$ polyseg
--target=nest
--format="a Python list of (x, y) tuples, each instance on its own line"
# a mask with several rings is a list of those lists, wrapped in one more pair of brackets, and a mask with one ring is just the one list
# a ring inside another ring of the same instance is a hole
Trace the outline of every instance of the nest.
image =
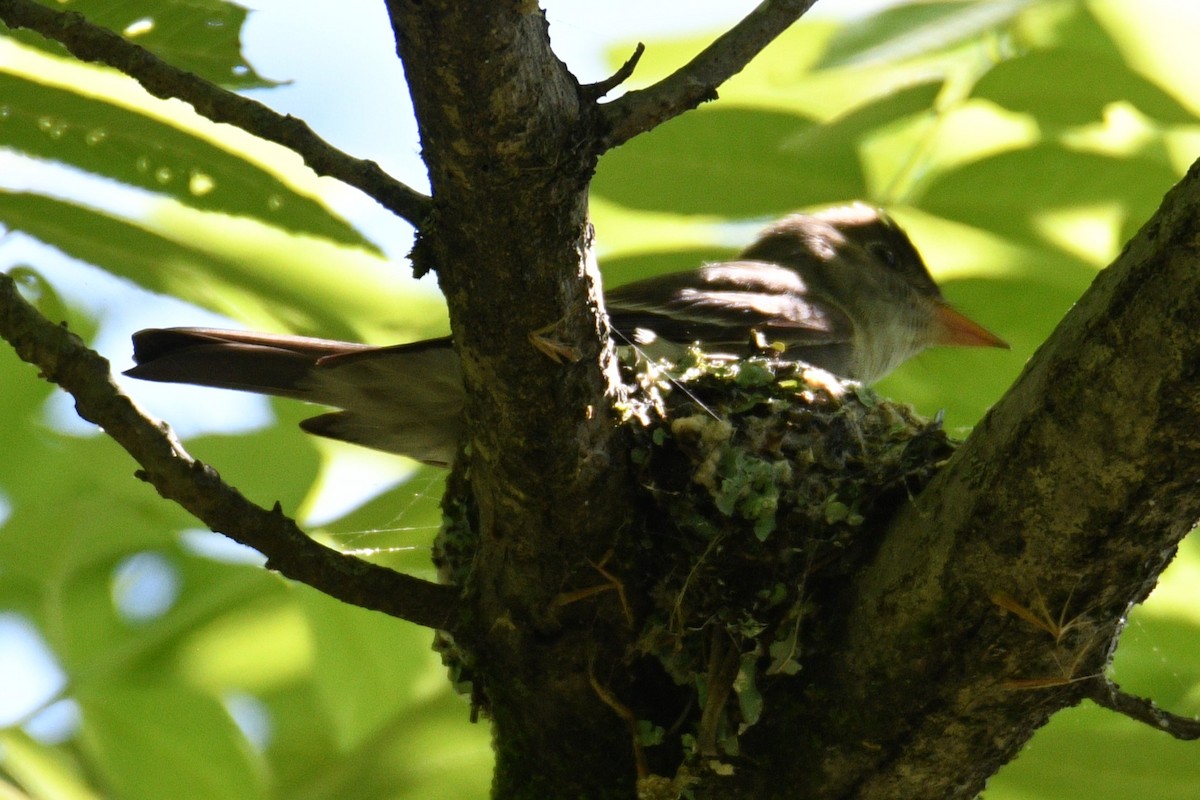
[(882, 400), (870, 390), (806, 365), (763, 358), (726, 361), (693, 352), (669, 373), (654, 364), (636, 365), (640, 399), (626, 406), (635, 436), (634, 458), (644, 490), (643, 531), (626, 543), (623, 573), (651, 603), (641, 617), (638, 652), (657, 660), (678, 685), (695, 688), (702, 714), (683, 744), (705, 755), (736, 753), (737, 737), (761, 715), (763, 680), (801, 673), (808, 651), (822, 644), (821, 611), (837, 601), (848, 577), (872, 557), (884, 526), (901, 504), (922, 489), (954, 450), (939, 421), (923, 419), (911, 407)]
[[(656, 685), (673, 688), (639, 707), (640, 746), (667, 743), (669, 752), (714, 757), (736, 754), (739, 736), (762, 716), (765, 684), (798, 676), (838, 630), (836, 608), (852, 575), (873, 556), (884, 528), (898, 507), (920, 491), (954, 450), (939, 421), (923, 419), (909, 407), (882, 400), (870, 390), (803, 364), (758, 356), (732, 361), (692, 351), (674, 365), (639, 359), (624, 366), (632, 389), (622, 404), (640, 496), (633, 523), (622, 530), (607, 566), (634, 607), (624, 609), (636, 623), (627, 655), (630, 664), (655, 665)], [(445, 580), (467, 586), (476, 549), (475, 526), (464, 473), (455, 470), (447, 487), (445, 522), (434, 551)], [(473, 658), (445, 634), (437, 644), (459, 689), (484, 702), (474, 686)]]

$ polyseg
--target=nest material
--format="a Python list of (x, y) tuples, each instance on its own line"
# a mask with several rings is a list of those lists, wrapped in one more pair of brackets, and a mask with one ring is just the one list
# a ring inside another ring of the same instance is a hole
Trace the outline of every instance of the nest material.
[[(669, 750), (708, 757), (736, 754), (739, 736), (762, 715), (764, 683), (801, 674), (807, 659), (836, 631), (834, 608), (849, 577), (873, 555), (882, 529), (897, 507), (923, 488), (955, 448), (937, 421), (924, 420), (909, 407), (882, 400), (868, 389), (806, 365), (764, 357), (729, 361), (690, 351), (681, 363), (670, 365), (641, 361), (626, 365), (633, 388), (623, 406), (642, 498), (639, 524), (625, 529), (608, 565), (635, 605), (637, 627), (629, 661), (650, 660), (696, 701), (684, 720), (640, 719), (644, 745), (674, 742)], [(477, 544), (465, 473), (455, 472), (447, 487), (444, 525), (434, 551), (444, 581), (468, 585)], [(473, 658), (445, 634), (436, 643), (459, 690), (485, 702), (473, 686)]]
[(736, 752), (736, 735), (755, 722), (762, 710), (761, 684), (771, 676), (795, 675), (802, 670), (807, 651), (822, 639), (819, 611), (836, 601), (847, 577), (872, 556), (882, 527), (898, 507), (923, 487), (954, 450), (939, 421), (922, 419), (909, 407), (879, 399), (872, 391), (805, 365), (762, 358), (722, 361), (695, 352), (670, 376), (649, 364), (637, 369), (643, 405), (629, 405), (630, 419), (636, 419), (634, 456), (645, 492), (644, 533), (626, 555), (628, 574), (650, 600), (637, 643), (641, 652), (658, 660), (678, 684), (697, 688), (702, 713), (691, 749), (710, 755)]

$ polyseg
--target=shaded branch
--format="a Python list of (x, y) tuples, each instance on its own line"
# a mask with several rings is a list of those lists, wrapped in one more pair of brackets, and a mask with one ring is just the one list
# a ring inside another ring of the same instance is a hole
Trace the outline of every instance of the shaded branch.
[(612, 76), (601, 81), (582, 87), (582, 92), (585, 98), (594, 101), (599, 99), (607, 94), (631, 77), (646, 49), (644, 43), (638, 42), (634, 52)]
[(765, 0), (736, 25), (720, 37), (683, 67), (652, 86), (625, 95), (600, 109), (605, 128), (598, 143), (602, 152), (617, 146), (717, 96), (717, 87), (739, 72), (763, 49), (806, 12), (817, 0)]
[(207, 465), (190, 457), (166, 425), (146, 417), (112, 380), (108, 363), (63, 326), (51, 323), (20, 296), (13, 278), (0, 272), (0, 335), (11, 344), (21, 359), (38, 367), (43, 376), (72, 394), (79, 416), (99, 426), (140, 463), (139, 477), (151, 483), (162, 496), (174, 501), (213, 529), (266, 555), (267, 567), (343, 601), (436, 629), (453, 630), (457, 624), (458, 592), (454, 587), (431, 583), (341, 554), (310, 539), (277, 506), (269, 511), (251, 503)]
[(91, 23), (78, 13), (54, 10), (31, 0), (0, 0), (0, 18), (10, 29), (26, 28), (61, 44), (79, 60), (110, 66), (137, 80), (146, 91), (158, 98), (184, 100), (203, 116), (215, 122), (231, 124), (258, 137), (284, 146), (299, 154), (315, 173), (337, 179), (362, 191), (419, 229), (429, 209), (429, 198), (388, 175), (375, 162), (351, 157), (317, 136), (305, 122), (289, 115), (281, 115), (259, 102), (239, 96), (193, 74), (164, 62), (152, 53), (109, 30)]
[(1152, 700), (1129, 694), (1121, 690), (1117, 684), (1107, 680), (1094, 682), (1094, 688), (1087, 696), (1097, 704), (1168, 734), (1177, 739), (1188, 741), (1200, 739), (1200, 721), (1171, 713), (1159, 708)]

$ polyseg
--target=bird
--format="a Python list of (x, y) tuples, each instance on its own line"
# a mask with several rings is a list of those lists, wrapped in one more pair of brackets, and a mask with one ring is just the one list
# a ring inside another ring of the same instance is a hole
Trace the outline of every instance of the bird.
[[(766, 342), (777, 359), (807, 363), (845, 379), (873, 383), (928, 346), (1009, 347), (1002, 339), (948, 305), (910, 238), (884, 211), (859, 202), (812, 213), (795, 213), (770, 224), (735, 259), (632, 282), (605, 292), (605, 306), (617, 344), (649, 350), (656, 357), (675, 358), (694, 343), (709, 353), (735, 359), (761, 351)], [(339, 409), (302, 421), (301, 428), (310, 433), (409, 457), (429, 465), (448, 466), (455, 457), (463, 430), (464, 391), (460, 363), (449, 336), (387, 347), (305, 337), (192, 327), (140, 330), (133, 337), (135, 366), (124, 374), (140, 379), (217, 387), (299, 399)]]

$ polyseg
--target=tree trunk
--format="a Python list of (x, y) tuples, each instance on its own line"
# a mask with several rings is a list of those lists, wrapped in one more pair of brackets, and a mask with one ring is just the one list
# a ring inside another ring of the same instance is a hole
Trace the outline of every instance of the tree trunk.
[[(630, 491), (623, 440), (614, 435), (615, 357), (600, 310), (599, 285), (587, 212), (587, 182), (597, 160), (595, 107), (550, 49), (545, 20), (535, 3), (390, 3), (389, 11), (411, 87), (435, 201), (413, 256), (417, 270), (434, 269), (447, 299), (468, 393), (469, 445), (457, 468), (467, 479), (464, 501), (471, 509), (477, 552), (468, 591), (472, 627), (458, 638), (469, 644), (477, 685), (495, 722), (497, 753), (496, 796), (630, 796), (633, 778), (627, 734), (620, 720), (601, 702), (587, 681), (589, 661), (612, 661), (611, 644), (589, 644), (585, 629), (563, 624), (554, 601), (559, 593), (598, 582), (592, 567), (610, 547), (626, 518)], [(549, 758), (570, 742), (566, 759)]]

